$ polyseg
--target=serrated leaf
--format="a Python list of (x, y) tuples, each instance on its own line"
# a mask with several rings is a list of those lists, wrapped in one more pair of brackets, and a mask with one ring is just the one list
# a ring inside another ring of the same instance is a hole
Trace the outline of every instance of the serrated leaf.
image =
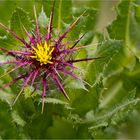
[(16, 45), (15, 44), (17, 43), (13, 42), (13, 39), (7, 35), (3, 36), (0, 36), (0, 47), (3, 48), (9, 49), (14, 48), (15, 48)]
[(42, 5), (42, 9), (38, 18), (39, 26), (44, 28), (48, 28), (47, 27), (49, 20), (46, 15), (44, 11), (44, 9)]
[(102, 57), (92, 62), (88, 67), (87, 72), (88, 70), (87, 77), (88, 81), (90, 81), (90, 83), (93, 83), (93, 81), (95, 86), (96, 84), (96, 83), (100, 82), (101, 79), (122, 71), (123, 69), (123, 56), (124, 58), (122, 44), (120, 41), (114, 40), (110, 40), (106, 41), (101, 44), (99, 44), (94, 56), (92, 57)]
[(107, 122), (103, 122), (97, 125), (93, 126), (92, 126), (88, 128), (90, 130), (88, 131), (93, 131), (100, 128), (105, 127), (109, 126), (108, 125), (108, 123)]
[[(71, 10), (72, 6), (72, 1), (70, 0), (67, 1), (63, 0), (59, 0), (55, 2), (54, 12), (55, 14), (53, 21), (53, 28), (54, 26), (57, 30), (58, 31), (62, 30), (62, 24), (63, 22), (68, 23), (72, 20)], [(44, 1), (43, 4), (44, 10), (47, 15), (48, 18), (50, 16), (50, 12), (52, 8), (53, 2), (51, 1)]]
[(87, 36), (88, 37), (89, 37), (87, 42), (84, 43), (88, 44), (92, 41), (94, 34), (95, 33), (91, 30), (95, 30), (94, 29), (96, 23), (98, 12), (96, 9), (92, 8), (90, 8), (86, 7), (86, 9), (80, 8), (74, 8), (73, 11), (74, 19), (75, 19), (84, 12), (85, 12), (78, 23), (76, 24), (74, 28), (70, 34), (72, 36), (69, 36), (73, 39), (76, 39), (80, 37), (81, 34), (85, 34), (86, 32)]
[(17, 111), (14, 110), (14, 112), (13, 110), (11, 115), (13, 120), (16, 124), (21, 126), (24, 127), (26, 123), (20, 116)]
[(82, 81), (78, 81), (74, 79), (75, 80), (71, 79), (67, 79), (66, 81), (65, 79), (65, 84), (66, 84), (65, 88), (69, 88), (78, 89), (85, 89), (83, 90), (88, 91), (88, 89), (87, 89)]
[(0, 100), (6, 102), (11, 108), (13, 103), (15, 96), (13, 94), (5, 92), (5, 91), (0, 90)]
[(123, 99), (122, 103), (120, 103), (112, 109), (112, 110), (105, 114), (100, 116), (101, 117), (98, 116), (97, 120), (104, 119), (108, 119), (106, 118), (113, 117), (111, 116), (119, 112), (120, 111), (124, 112), (122, 111), (126, 109), (128, 110), (134, 107), (131, 106), (135, 106), (140, 100), (139, 98), (135, 98), (136, 90), (135, 89), (132, 91), (130, 91), (130, 95), (133, 94), (133, 96), (130, 96), (130, 98), (127, 97)]
[(129, 39), (129, 26), (130, 12), (131, 0), (127, 0), (129, 1), (124, 1), (120, 2), (119, 6), (118, 4), (117, 12), (117, 16), (116, 20), (114, 20), (112, 24), (108, 26), (108, 29), (107, 27), (110, 36), (112, 39), (123, 40), (121, 39), (126, 40), (128, 37)]
[(72, 106), (74, 108), (73, 112), (82, 116), (83, 115), (88, 112), (88, 111), (93, 110), (95, 111), (98, 107), (99, 99), (98, 101), (99, 96), (97, 92), (98, 89), (99, 91), (98, 87), (94, 88), (90, 88), (88, 92), (84, 90), (76, 89), (78, 90), (74, 89), (76, 90), (73, 89), (69, 90), (72, 95), (72, 92), (74, 96), (75, 94), (75, 98), (73, 99)]
[(58, 99), (52, 98), (47, 97), (47, 98), (44, 99), (44, 101), (45, 103), (54, 104), (67, 105), (68, 105), (68, 103)]
[(26, 12), (21, 8), (17, 7), (13, 13), (10, 21), (10, 29), (16, 33), (21, 37), (23, 38), (27, 35), (26, 34), (23, 27), (24, 26), (29, 33), (30, 31), (30, 30), (32, 23), (28, 16), (28, 13)]
[[(135, 58), (134, 53), (139, 59), (139, 53), (140, 55), (138, 44), (140, 43), (139, 40), (140, 40), (139, 35), (140, 31), (140, 27), (138, 26), (136, 21), (139, 14), (138, 13), (139, 10), (134, 1), (128, 0), (130, 1), (121, 1), (117, 8), (117, 15), (116, 20), (113, 21), (107, 28), (108, 32), (110, 36), (110, 38), (115, 39), (123, 40), (124, 41), (124, 45), (123, 45), (125, 53), (125, 55), (127, 59), (125, 60), (125, 64), (127, 68), (133, 69), (133, 68), (135, 64)], [(130, 60), (131, 62), (131, 63), (129, 62)]]

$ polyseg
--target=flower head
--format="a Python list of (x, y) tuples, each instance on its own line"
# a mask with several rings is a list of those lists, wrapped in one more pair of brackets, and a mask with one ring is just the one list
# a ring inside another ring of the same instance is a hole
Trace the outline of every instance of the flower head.
[(38, 42), (35, 48), (35, 46), (32, 46), (33, 52), (32, 50), (33, 55), (29, 57), (34, 58), (40, 63), (41, 67), (43, 65), (49, 64), (47, 63), (52, 64), (53, 64), (52, 59), (52, 54), (54, 50), (54, 47), (49, 44), (51, 43), (47, 42), (45, 42), (43, 43), (38, 44)]
[[(62, 43), (62, 41), (67, 35), (78, 21), (83, 14), (78, 17), (68, 28), (58, 39), (54, 41), (52, 34), (52, 26), (53, 16), (54, 6), (53, 4), (52, 10), (50, 16), (49, 24), (47, 30), (47, 34), (42, 36), (39, 30), (39, 26), (35, 8), (34, 6), (34, 10), (36, 23), (35, 34), (31, 34), (27, 31), (25, 27), (24, 27), (26, 34), (29, 39), (29, 41), (27, 42), (7, 27), (1, 23), (0, 24), (0, 25), (17, 39), (21, 42), (23, 43), (23, 47), (19, 50), (15, 51), (16, 50), (7, 50), (3, 48), (0, 48), (0, 50), (14, 57), (15, 59), (14, 61), (6, 62), (1, 62), (0, 64), (12, 64), (16, 66), (11, 70), (6, 73), (7, 74), (8, 74), (20, 68), (24, 69), (25, 66), (29, 68), (28, 71), (26, 69), (25, 73), (16, 78), (12, 81), (2, 86), (0, 89), (4, 88), (11, 85), (19, 80), (24, 79), (24, 82), (20, 92), (19, 93), (15, 99), (13, 104), (15, 104), (17, 100), (23, 91), (25, 87), (30, 83), (33, 87), (35, 82), (40, 76), (41, 78), (43, 90), (42, 93), (42, 111), (43, 113), (44, 105), (44, 99), (46, 95), (47, 89), (47, 80), (49, 79), (53, 80), (60, 90), (69, 101), (69, 97), (66, 92), (60, 78), (61, 73), (65, 74), (63, 75), (68, 75), (87, 84), (89, 84), (83, 80), (75, 75), (70, 71), (67, 70), (72, 69), (78, 68), (72, 64), (78, 62), (92, 60), (97, 58), (84, 58), (76, 60), (72, 59), (68, 59), (71, 58), (66, 56), (68, 56), (72, 53), (78, 50), (86, 47), (87, 46), (82, 46), (76, 47), (76, 46), (80, 40), (81, 40), (84, 35), (77, 40), (73, 46), (72, 44), (71, 48), (66, 47), (68, 43)], [(0, 77), (5, 76), (4, 74)], [(69, 69), (66, 68), (69, 67)]]

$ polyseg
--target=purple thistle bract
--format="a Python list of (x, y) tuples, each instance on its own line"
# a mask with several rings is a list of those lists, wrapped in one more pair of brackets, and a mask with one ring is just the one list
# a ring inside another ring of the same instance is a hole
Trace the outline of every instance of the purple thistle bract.
[[(25, 87), (29, 84), (34, 85), (34, 83), (39, 76), (41, 76), (43, 90), (42, 93), (42, 113), (44, 109), (44, 97), (46, 96), (47, 84), (47, 80), (49, 79), (53, 80), (60, 90), (69, 101), (69, 97), (64, 89), (64, 88), (59, 75), (59, 72), (65, 74), (63, 75), (68, 75), (78, 80), (80, 80), (88, 84), (88, 83), (83, 80), (75, 75), (69, 70), (72, 69), (78, 68), (73, 65), (73, 63), (78, 62), (92, 60), (97, 58), (84, 58), (76, 60), (72, 59), (69, 58), (71, 57), (66, 57), (75, 51), (87, 47), (85, 46), (80, 46), (76, 47), (76, 46), (83, 36), (78, 39), (79, 40), (75, 41), (75, 44), (70, 47), (66, 47), (68, 43), (62, 43), (63, 38), (64, 39), (74, 26), (79, 20), (83, 14), (78, 17), (68, 28), (62, 35), (58, 37), (58, 39), (54, 41), (53, 37), (52, 36), (52, 25), (54, 9), (54, 3), (51, 11), (49, 23), (47, 29), (47, 34), (42, 36), (40, 33), (39, 28), (38, 19), (36, 13), (35, 7), (34, 6), (35, 20), (36, 26), (34, 34), (30, 34), (24, 27), (27, 36), (29, 39), (28, 43), (26, 41), (0, 22), (0, 25), (17, 39), (21, 42), (23, 43), (23, 48), (19, 50), (15, 51), (16, 50), (7, 50), (3, 48), (0, 48), (0, 50), (14, 57), (15, 59), (14, 61), (8, 62), (0, 62), (1, 65), (6, 64), (11, 64), (16, 66), (11, 70), (6, 73), (7, 74), (8, 74), (20, 68), (24, 69), (25, 66), (30, 68), (25, 72), (27, 73), (16, 78), (12, 81), (2, 86), (0, 89), (2, 89), (6, 87), (11, 85), (19, 80), (23, 79), (25, 80), (21, 89), (21, 90), (15, 99), (13, 103), (14, 105), (23, 91)], [(68, 67), (69, 69), (66, 68)]]

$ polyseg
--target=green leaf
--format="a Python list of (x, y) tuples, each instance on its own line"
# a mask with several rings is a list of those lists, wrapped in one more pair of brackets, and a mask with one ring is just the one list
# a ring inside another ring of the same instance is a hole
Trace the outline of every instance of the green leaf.
[(39, 26), (47, 29), (47, 27), (49, 20), (46, 15), (44, 11), (44, 9), (42, 5), (42, 9), (38, 18)]
[(8, 107), (7, 104), (1, 101), (0, 102), (1, 109), (0, 113), (0, 117), (1, 115), (0, 120), (0, 124), (1, 122), (0, 129), (0, 135), (2, 138), (3, 139), (17, 138), (21, 138), (19, 135), (19, 131), (18, 131), (16, 126), (12, 121), (11, 114), (12, 110), (9, 109), (9, 105)]
[(135, 17), (138, 24), (140, 24), (140, 5), (135, 5)]
[(114, 20), (112, 24), (108, 26), (108, 29), (107, 27), (110, 37), (110, 38), (120, 40), (125, 40), (127, 44), (128, 42), (129, 44), (129, 28), (130, 22), (129, 24), (130, 18), (130, 12), (131, 4), (131, 0), (127, 0), (129, 1), (123, 1), (118, 5), (117, 12), (117, 16), (116, 20)]
[(0, 90), (0, 100), (6, 102), (11, 108), (13, 103), (15, 96), (13, 94), (5, 92), (5, 91)]
[[(55, 2), (54, 13), (53, 24), (53, 28), (54, 26), (57, 30), (58, 31), (62, 30), (62, 24), (63, 22), (68, 23), (70, 23), (72, 19), (71, 11), (72, 7), (72, 1), (70, 0), (67, 1), (63, 0), (59, 0)], [(44, 10), (47, 15), (47, 17), (50, 17), (50, 15), (53, 3), (52, 1), (43, 1), (43, 4)]]
[(86, 43), (86, 45), (90, 43), (92, 41), (94, 34), (94, 29), (97, 19), (98, 11), (96, 9), (92, 8), (90, 8), (86, 7), (86, 9), (80, 8), (74, 8), (73, 12), (74, 18), (75, 19), (84, 12), (85, 12), (78, 23), (73, 27), (75, 28), (71, 31), (70, 36), (70, 38), (75, 39), (79, 38), (82, 35), (80, 34), (85, 34), (86, 32), (86, 37), (88, 37), (88, 41), (87, 39), (88, 42), (84, 42)]
[(72, 107), (73, 109), (74, 107), (73, 113), (76, 114), (83, 116), (84, 116), (84, 114), (91, 110), (95, 110), (94, 111), (98, 108), (99, 100), (98, 101), (99, 95), (97, 90), (99, 90), (98, 87), (94, 88), (89, 89), (89, 91), (88, 92), (84, 90), (72, 89), (69, 90), (69, 93), (73, 94), (72, 96), (76, 95), (75, 96), (74, 98), (73, 96)]
[(13, 13), (10, 21), (10, 29), (16, 33), (21, 37), (23, 38), (27, 35), (26, 34), (23, 27), (25, 27), (28, 32), (30, 32), (31, 27), (32, 23), (28, 16), (28, 13), (26, 12), (21, 8), (17, 7)]
[(123, 45), (126, 59), (125, 62), (125, 66), (130, 69), (134, 69), (133, 68), (135, 64), (135, 54), (138, 58), (139, 56), (138, 46), (140, 38), (139, 37), (140, 28), (137, 24), (135, 20), (134, 15), (136, 15), (135, 17), (139, 16), (138, 15), (138, 9), (133, 5), (135, 5), (134, 1), (128, 0), (130, 1), (121, 1), (117, 8), (116, 9), (117, 15), (116, 20), (113, 21), (107, 28), (110, 38), (115, 39), (122, 40), (124, 41), (124, 45)]
[(59, 99), (51, 98), (48, 97), (44, 99), (45, 104), (46, 103), (55, 104), (65, 105), (68, 105), (68, 103), (60, 100)]
[[(75, 129), (72, 124), (69, 120), (62, 119), (57, 117), (55, 117), (53, 123), (54, 123), (53, 126), (49, 127), (47, 133), (47, 137), (51, 139), (71, 139), (76, 137), (76, 133)], [(66, 133), (63, 133), (64, 130), (69, 130), (64, 132)]]
[(26, 86), (24, 90), (24, 94), (23, 92), (25, 99), (30, 98), (36, 96), (36, 94), (32, 92), (34, 91), (33, 87), (29, 86)]
[(14, 42), (12, 38), (8, 35), (3, 35), (5, 36), (0, 36), (0, 47), (3, 48), (9, 49), (14, 48), (16, 48), (16, 42)]
[(58, 15), (58, 22), (57, 26), (58, 32), (60, 30), (62, 26), (62, 22), (69, 23), (71, 22), (72, 18), (71, 12), (72, 10), (72, 1), (70, 0), (66, 1), (64, 0), (60, 0), (58, 6), (58, 13), (57, 11)]
[(19, 115), (17, 111), (14, 110), (14, 112), (13, 110), (11, 115), (13, 120), (16, 124), (21, 126), (24, 127), (26, 123)]
[(88, 131), (93, 131), (100, 128), (105, 127), (109, 126), (108, 125), (108, 123), (106, 122), (102, 122), (102, 123), (92, 126), (88, 128), (90, 130)]
[(107, 40), (109, 41), (105, 41), (101, 44), (99, 44), (97, 49), (95, 53), (96, 54), (92, 56), (95, 57), (102, 57), (98, 59), (90, 63), (90, 64), (87, 69), (88, 73), (87, 72), (87, 77), (86, 77), (88, 81), (92, 84), (93, 84), (93, 81), (96, 86), (96, 83), (100, 82), (101, 79), (112, 75), (115, 74), (120, 73), (123, 69), (123, 63), (124, 55), (121, 41), (113, 40)]

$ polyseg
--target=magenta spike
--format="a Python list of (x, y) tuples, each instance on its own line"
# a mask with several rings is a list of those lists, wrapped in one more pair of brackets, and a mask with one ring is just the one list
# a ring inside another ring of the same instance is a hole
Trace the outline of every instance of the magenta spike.
[(33, 53), (29, 52), (19, 51), (8, 51), (8, 53), (13, 53), (18, 54), (31, 55)]
[(31, 86), (32, 87), (34, 83), (36, 77), (37, 77), (39, 71), (39, 67), (38, 69), (34, 71), (34, 73)]
[(62, 39), (66, 37), (66, 36), (71, 30), (74, 26), (79, 20), (83, 15), (85, 12), (81, 14), (70, 26), (62, 36), (61, 35), (57, 43), (58, 45), (62, 40)]
[(67, 49), (60, 52), (61, 53), (68, 53), (76, 51), (80, 49), (83, 49), (89, 47), (87, 46), (82, 46), (74, 48), (71, 49)]
[(14, 105), (19, 97), (23, 91), (25, 87), (26, 87), (30, 80), (33, 74), (33, 72), (31, 72), (24, 83), (24, 84), (21, 90), (15, 99), (13, 103), (13, 105)]
[(50, 40), (51, 36), (52, 28), (52, 23), (54, 10), (55, 1), (53, 1), (52, 10), (51, 9), (50, 19), (48, 27), (47, 40)]
[(82, 35), (77, 41), (70, 49), (73, 49), (80, 41), (85, 35), (86, 33)]
[(42, 79), (43, 88), (42, 97), (42, 114), (44, 111), (44, 98), (46, 95), (47, 84), (46, 81), (46, 74), (45, 74)]
[(16, 64), (21, 62), (19, 61), (12, 61), (10, 62), (0, 62), (0, 66), (2, 64)]
[(53, 77), (54, 81), (55, 81), (59, 88), (67, 99), (68, 100), (70, 100), (69, 96), (67, 95), (66, 91), (65, 91), (63, 86), (57, 77), (54, 73), (51, 73)]
[(65, 74), (67, 74), (76, 79), (82, 81), (82, 79), (81, 79), (70, 72), (67, 71), (63, 69), (64, 70), (59, 70), (61, 71)]
[(94, 60), (99, 59), (104, 57), (97, 57), (93, 58), (87, 58), (75, 60), (70, 60), (66, 62), (73, 63), (79, 62), (86, 61)]
[(61, 63), (67, 66), (69, 66), (74, 69), (77, 69), (81, 71), (81, 69), (67, 62), (59, 61)]
[(27, 75), (23, 75), (19, 77), (4, 85), (0, 88), (0, 90), (1, 90), (13, 84), (19, 80), (25, 77)]
[(75, 43), (79, 40), (75, 40), (67, 42), (66, 42), (61, 46), (66, 46), (71, 44), (74, 43)]
[(14, 71), (19, 68), (28, 64), (30, 65), (32, 62), (28, 63), (30, 62), (26, 62), (22, 63), (22, 64), (15, 67), (9, 71), (5, 74), (4, 74), (1, 76), (0, 77), (1, 78), (10, 73)]
[(15, 54), (8, 52), (9, 51), (3, 48), (0, 48), (0, 50), (4, 52), (5, 53), (7, 53), (11, 55), (12, 56), (17, 57)]
[(37, 42), (40, 43), (41, 39), (39, 29), (39, 25), (37, 16), (36, 11), (35, 5), (34, 7), (34, 12), (36, 23), (36, 32), (37, 38)]
[(28, 47), (29, 47), (28, 43), (23, 39), (19, 37), (16, 33), (11, 30), (0, 22), (0, 26), (2, 27), (10, 33), (21, 42)]
[(33, 35), (29, 35), (31, 34), (26, 30), (27, 29), (23, 26), (24, 29), (26, 34), (29, 38), (30, 40), (30, 44), (31, 42), (34, 46), (36, 44), (35, 41), (35, 39), (31, 36)]
[(65, 74), (67, 74), (76, 79), (83, 82), (91, 87), (92, 87), (89, 83), (83, 80), (70, 72), (67, 71), (63, 69), (64, 70), (59, 70)]
[(26, 30), (25, 26), (23, 24), (23, 28), (26, 34), (30, 39), (31, 37), (30, 33)]

